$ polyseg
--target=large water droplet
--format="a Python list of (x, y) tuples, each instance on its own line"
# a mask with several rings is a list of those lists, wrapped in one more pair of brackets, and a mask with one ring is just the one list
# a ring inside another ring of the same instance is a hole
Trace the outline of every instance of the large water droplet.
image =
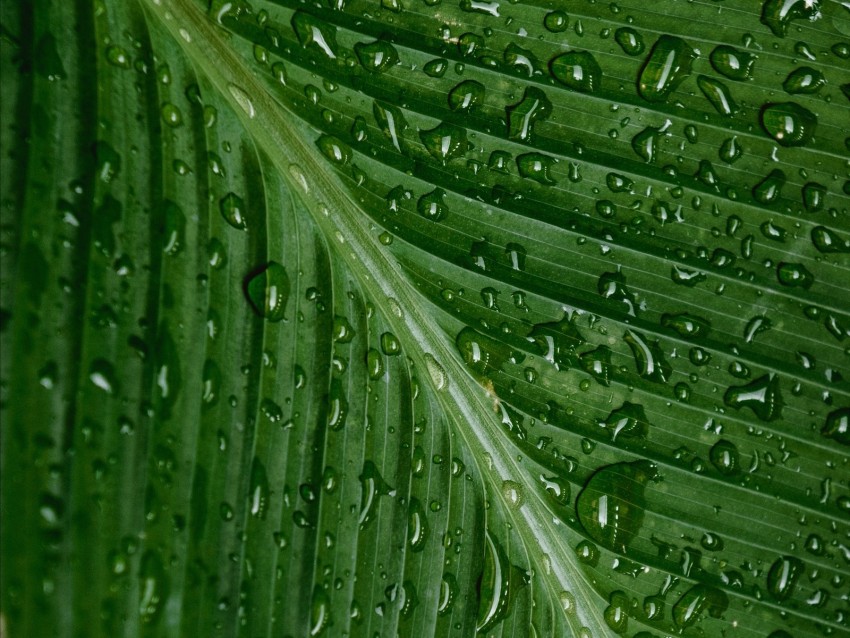
[(740, 471), (739, 453), (736, 446), (732, 443), (722, 438), (714, 444), (709, 452), (709, 457), (712, 464), (721, 474), (728, 476), (736, 474)]
[(291, 22), (294, 31), (302, 47), (306, 48), (311, 47), (317, 49), (329, 58), (333, 59), (337, 58), (336, 51), (337, 46), (336, 39), (336, 28), (331, 26), (324, 22), (299, 9), (293, 16)]
[(506, 107), (508, 130), (508, 137), (515, 140), (528, 141), (531, 137), (535, 122), (543, 120), (548, 117), (552, 109), (552, 105), (542, 90), (536, 87), (527, 87), (521, 101), (514, 105)]
[(649, 102), (659, 102), (667, 100), (671, 93), (690, 75), (692, 62), (697, 58), (696, 52), (681, 38), (664, 34), (656, 41), (641, 71), (638, 82), (638, 89), (641, 96)]
[(710, 61), (715, 70), (730, 79), (739, 81), (748, 80), (751, 74), (753, 66), (757, 58), (754, 53), (740, 51), (728, 45), (721, 45), (714, 48), (710, 55)]
[(781, 145), (786, 147), (801, 146), (806, 144), (812, 139), (817, 123), (817, 119), (814, 113), (803, 107), (793, 102), (767, 104), (761, 111), (761, 122), (764, 129), (769, 135)]
[(245, 289), (247, 297), (257, 314), (273, 322), (283, 320), (289, 293), (289, 280), (284, 267), (277, 262), (271, 261), (259, 271), (249, 276), (246, 282)]
[(368, 460), (364, 462), (363, 470), (359, 477), (361, 484), (361, 502), (359, 520), (359, 524), (361, 529), (366, 527), (377, 515), (378, 497), (383, 496), (394, 496), (396, 491), (387, 484), (372, 461)]
[(723, 591), (709, 585), (697, 584), (684, 593), (680, 599), (674, 604), (672, 611), (673, 619), (677, 626), (684, 629), (692, 626), (699, 620), (703, 612), (707, 611), (711, 617), (720, 618), (728, 606), (728, 597)]
[(822, 72), (811, 67), (803, 66), (792, 71), (787, 77), (783, 83), (783, 87), (786, 92), (793, 95), (800, 94), (811, 94), (815, 93), (826, 83), (826, 79)]
[(719, 81), (704, 75), (700, 75), (697, 79), (697, 85), (708, 100), (714, 107), (719, 114), (726, 116), (730, 116), (734, 114), (738, 111), (738, 106), (733, 99), (729, 90), (723, 83)]
[(816, 20), (820, 15), (819, 0), (766, 0), (762, 6), (761, 22), (770, 28), (776, 36), (783, 37), (787, 34), (791, 21), (795, 19), (801, 19)]
[(598, 91), (601, 87), (602, 75), (602, 69), (592, 54), (586, 51), (570, 51), (554, 57), (550, 63), (550, 70), (554, 78), (571, 89), (582, 92), (591, 93)]
[(644, 409), (642, 405), (629, 402), (625, 402), (621, 407), (612, 411), (605, 420), (599, 422), (599, 426), (604, 428), (610, 433), (612, 441), (616, 442), (618, 437), (630, 439), (645, 439), (649, 431), (649, 426)]
[(629, 329), (623, 337), (630, 347), (633, 353), (637, 370), (641, 377), (659, 383), (665, 383), (672, 373), (672, 368), (665, 358), (662, 350), (657, 340), (651, 342), (641, 334)]
[(583, 527), (594, 540), (611, 550), (624, 553), (640, 531), (643, 521), (646, 504), (644, 493), (647, 482), (656, 478), (657, 470), (654, 464), (644, 460), (627, 463), (619, 463), (605, 467), (593, 474), (577, 499), (576, 509), (578, 517)]
[(773, 597), (780, 601), (785, 601), (792, 595), (796, 584), (798, 580), (805, 570), (802, 561), (795, 557), (791, 556), (783, 556), (774, 562), (769, 571), (767, 578), (767, 586), (768, 590)]
[(469, 148), (465, 129), (445, 122), (443, 122), (432, 129), (419, 131), (419, 136), (427, 151), (436, 159), (445, 164), (451, 160), (464, 155)]
[(519, 155), (516, 159), (517, 166), (520, 176), (531, 179), (543, 185), (552, 185), (557, 182), (550, 175), (551, 167), (555, 164), (556, 160), (549, 156), (536, 152)]
[(448, 95), (448, 99), (449, 107), (454, 111), (464, 113), (469, 112), (481, 106), (484, 102), (485, 88), (483, 84), (474, 80), (465, 80), (452, 88)]
[(399, 63), (398, 54), (394, 46), (388, 42), (382, 40), (378, 40), (369, 44), (361, 43), (356, 43), (354, 46), (355, 53), (362, 66), (369, 71), (375, 73), (381, 73)]
[(221, 199), (219, 203), (220, 212), (227, 223), (234, 228), (244, 231), (247, 227), (246, 215), (247, 211), (244, 202), (241, 197), (232, 192), (230, 192)]
[(761, 419), (765, 421), (775, 420), (780, 417), (783, 404), (780, 390), (779, 377), (774, 374), (766, 374), (748, 384), (739, 386), (730, 386), (724, 394), (724, 402), (730, 407), (737, 409), (748, 407)]

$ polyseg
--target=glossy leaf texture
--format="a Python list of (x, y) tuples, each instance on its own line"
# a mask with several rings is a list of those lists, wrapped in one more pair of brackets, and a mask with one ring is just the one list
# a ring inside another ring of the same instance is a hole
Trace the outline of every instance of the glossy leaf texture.
[(417, 0), (236, 1), (138, 0), (121, 3), (4, 3), (2, 10), (2, 617), (5, 635), (416, 636), (839, 636), (850, 631), (850, 292), (850, 9), (841, 2), (790, 0), (632, 3)]

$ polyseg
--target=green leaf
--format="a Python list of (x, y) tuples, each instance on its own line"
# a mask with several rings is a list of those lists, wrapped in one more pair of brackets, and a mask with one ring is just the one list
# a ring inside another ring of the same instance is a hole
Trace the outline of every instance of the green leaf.
[(823, 0), (621, 3), (477, 2), (438, 0), (231, 1), (165, 0), (57, 3), (2, 4), (2, 265), (0, 293), (2, 508), (0, 625), (3, 635), (488, 636), (817, 636), (847, 634), (850, 560), (850, 103), (850, 12), (845, 3)]

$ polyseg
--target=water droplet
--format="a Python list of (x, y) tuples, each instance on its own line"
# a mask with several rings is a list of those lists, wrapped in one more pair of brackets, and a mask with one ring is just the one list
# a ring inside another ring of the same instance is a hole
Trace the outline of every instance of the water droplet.
[(247, 211), (244, 202), (241, 197), (232, 192), (230, 192), (221, 199), (219, 203), (220, 212), (227, 223), (234, 228), (241, 230), (246, 230), (247, 226), (246, 215)]
[(249, 118), (253, 118), (256, 114), (254, 105), (247, 93), (241, 88), (233, 84), (229, 84), (228, 89), (233, 99)]
[(139, 572), (139, 612), (142, 623), (146, 625), (156, 625), (160, 618), (170, 591), (170, 581), (159, 554), (151, 550), (147, 550), (142, 557)]
[(508, 613), (511, 596), (511, 588), (518, 585), (512, 577), (510, 564), (504, 550), (491, 534), (489, 530), (485, 530), (484, 564), (479, 583), (479, 605), (477, 625), (477, 633), (483, 636), (488, 634)]
[(448, 376), (443, 368), (430, 353), (426, 353), (425, 358), (426, 366), (430, 377), (437, 391), (441, 391), (448, 386)]
[(403, 132), (408, 128), (408, 124), (402, 112), (398, 107), (381, 102), (376, 100), (373, 104), (373, 114), (376, 122), (383, 133), (391, 142), (398, 152), (404, 152), (404, 147)]
[(130, 67), (130, 58), (126, 51), (122, 47), (112, 44), (107, 47), (105, 52), (107, 61), (112, 65), (120, 68), (129, 69)]
[(637, 461), (629, 463), (619, 463), (602, 468), (593, 474), (577, 499), (576, 508), (578, 517), (583, 527), (594, 540), (609, 549), (625, 554), (628, 547), (640, 531), (643, 521), (646, 504), (644, 492), (647, 481), (657, 478), (657, 470), (654, 464), (647, 461)]
[(382, 73), (398, 63), (399, 59), (398, 54), (394, 46), (388, 42), (382, 40), (378, 40), (369, 44), (361, 43), (356, 43), (354, 46), (355, 53), (362, 66), (369, 71), (375, 73)]
[(724, 403), (730, 407), (737, 409), (748, 406), (762, 421), (771, 421), (780, 417), (783, 404), (780, 389), (778, 376), (774, 374), (766, 374), (748, 384), (739, 386), (730, 386), (724, 394)]
[(559, 368), (561, 367), (568, 368), (571, 357), (575, 349), (585, 343), (584, 338), (566, 314), (560, 321), (536, 324), (528, 334), (527, 339), (536, 345), (538, 352), (543, 356), (545, 360)]
[(171, 128), (176, 128), (182, 125), (183, 121), (182, 113), (176, 105), (166, 102), (161, 107), (161, 116), (164, 122)]
[(662, 315), (661, 324), (663, 327), (671, 329), (681, 336), (688, 339), (696, 339), (705, 337), (708, 333), (710, 329), (710, 322), (704, 318), (688, 313), (670, 314), (666, 313)]
[(797, 19), (807, 19), (813, 21), (820, 16), (819, 0), (766, 0), (762, 6), (761, 22), (770, 28), (777, 37), (785, 37), (792, 20)]
[(834, 440), (841, 444), (850, 446), (850, 408), (844, 407), (836, 410), (832, 412), (827, 416), (825, 424), (821, 430), (821, 434), (826, 437)]
[(247, 278), (245, 289), (247, 297), (257, 314), (272, 322), (283, 320), (289, 293), (289, 280), (284, 267), (275, 261), (271, 261), (261, 269)]
[(666, 383), (672, 372), (672, 368), (664, 357), (663, 352), (657, 340), (651, 342), (642, 335), (629, 329), (622, 337), (630, 347), (634, 356), (637, 370), (639, 375), (644, 378), (659, 383)]
[(417, 211), (423, 217), (432, 221), (437, 222), (445, 218), (449, 211), (448, 207), (444, 199), (446, 194), (444, 190), (440, 188), (436, 189), (420, 197), (417, 203)]
[(804, 185), (802, 189), (802, 198), (804, 206), (808, 212), (818, 212), (823, 208), (827, 190), (825, 186), (814, 182), (809, 182)]
[(645, 439), (649, 431), (649, 426), (643, 406), (627, 401), (619, 408), (613, 410), (604, 421), (599, 421), (599, 426), (604, 428), (610, 433), (612, 442), (616, 442), (619, 436), (631, 439)]
[(523, 505), (525, 498), (523, 486), (515, 481), (505, 480), (502, 484), (502, 494), (508, 507), (512, 509), (518, 509)]
[(756, 55), (752, 53), (740, 51), (728, 45), (721, 45), (714, 48), (710, 55), (710, 60), (711, 64), (715, 70), (730, 79), (738, 81), (746, 80), (750, 78), (754, 64), (757, 59)]
[(798, 559), (791, 556), (783, 556), (775, 561), (771, 567), (767, 577), (767, 586), (768, 590), (773, 597), (780, 601), (785, 601), (792, 595), (797, 581), (804, 572), (804, 564)]
[(437, 613), (442, 616), (451, 612), (454, 601), (457, 595), (458, 585), (455, 576), (449, 573), (444, 573), (441, 580), (439, 594), (437, 602)]
[(378, 350), (370, 348), (367, 353), (366, 358), (367, 372), (371, 380), (378, 380), (384, 375), (384, 367), (383, 358)]
[(339, 165), (343, 165), (348, 164), (351, 160), (353, 153), (350, 147), (338, 138), (327, 134), (321, 134), (315, 143), (324, 156), (332, 162)]
[(609, 597), (609, 604), (604, 611), (603, 617), (608, 627), (618, 634), (622, 634), (627, 631), (628, 623), (628, 609), (630, 605), (629, 600), (625, 593), (619, 590), (611, 593)]
[(634, 317), (638, 306), (636, 296), (630, 291), (626, 284), (625, 276), (620, 272), (605, 272), (600, 277), (597, 286), (598, 293), (604, 298), (623, 303), (626, 307), (628, 314)]
[(520, 102), (511, 106), (506, 107), (508, 131), (508, 138), (516, 140), (527, 141), (531, 139), (534, 123), (546, 119), (552, 111), (552, 104), (543, 91), (536, 87), (527, 87)]
[(598, 91), (601, 87), (602, 77), (602, 69), (592, 54), (586, 51), (570, 51), (554, 57), (550, 63), (550, 71), (555, 79), (571, 89), (582, 92), (591, 93)]
[(720, 618), (728, 606), (728, 596), (722, 591), (709, 585), (697, 584), (686, 591), (674, 605), (672, 611), (673, 619), (677, 626), (683, 629), (690, 627), (698, 621), (705, 610), (712, 618)]
[(311, 47), (321, 52), (329, 58), (336, 59), (336, 28), (329, 25), (319, 20), (302, 10), (298, 10), (293, 16), (291, 22), (294, 31), (302, 47), (306, 48)]
[(664, 129), (656, 127), (646, 127), (632, 138), (631, 144), (632, 148), (637, 155), (647, 163), (653, 163), (656, 158), (656, 152), (660, 136)]
[(530, 50), (521, 47), (511, 42), (505, 49), (503, 54), (504, 66), (505, 69), (530, 78), (535, 75), (540, 75), (539, 62), (536, 57)]
[(248, 510), (251, 515), (261, 519), (265, 518), (269, 495), (269, 484), (265, 468), (259, 458), (255, 457), (252, 464), (250, 476), (248, 499)]
[(489, 376), (495, 371), (500, 370), (504, 364), (511, 356), (510, 348), (503, 343), (481, 334), (468, 327), (461, 330), (456, 337), (455, 343), (466, 365), (481, 376)]
[(850, 254), (850, 238), (842, 239), (837, 233), (830, 229), (823, 226), (818, 226), (812, 229), (811, 235), (814, 246), (822, 253)]
[(754, 199), (761, 204), (768, 205), (778, 200), (781, 195), (781, 190), (786, 181), (786, 175), (781, 169), (773, 169), (763, 180), (753, 187), (752, 192)]
[(632, 56), (636, 56), (640, 54), (644, 51), (645, 45), (642, 36), (634, 29), (630, 27), (621, 27), (616, 30), (614, 36), (615, 40), (626, 54)]
[(568, 16), (564, 11), (558, 10), (548, 12), (544, 18), (544, 27), (552, 33), (563, 33), (568, 27)]
[(690, 75), (692, 62), (696, 59), (697, 54), (685, 41), (677, 37), (664, 34), (656, 41), (641, 71), (638, 82), (638, 89), (641, 96), (649, 102), (657, 102), (666, 101), (672, 92)]
[(736, 137), (738, 136), (734, 136), (726, 139), (721, 145), (719, 152), (719, 156), (722, 161), (726, 163), (731, 164), (738, 160), (742, 154), (742, 148)]
[(344, 390), (342, 382), (339, 378), (335, 377), (331, 380), (327, 401), (327, 423), (329, 428), (334, 431), (342, 429), (345, 424), (349, 409), (349, 405)]
[(469, 112), (481, 106), (484, 102), (485, 88), (483, 84), (474, 80), (465, 80), (452, 88), (448, 95), (448, 99), (449, 107), (454, 111), (464, 113)]
[(697, 85), (708, 100), (714, 107), (719, 114), (726, 116), (730, 116), (738, 111), (738, 106), (733, 99), (729, 90), (723, 83), (714, 79), (704, 75), (700, 75), (697, 79)]
[(364, 462), (363, 470), (359, 477), (361, 484), (361, 502), (359, 520), (359, 524), (362, 530), (377, 516), (378, 497), (383, 496), (395, 496), (395, 490), (387, 484), (372, 461), (368, 460)]
[(605, 345), (601, 345), (595, 349), (581, 354), (579, 359), (582, 369), (593, 377), (597, 382), (606, 387), (610, 387), (611, 359), (611, 349)]
[(429, 527), (425, 511), (420, 502), (417, 498), (412, 497), (409, 504), (408, 521), (408, 535), (407, 537), (410, 548), (413, 552), (418, 552), (423, 550), (427, 541), (429, 532)]
[(554, 179), (550, 176), (550, 171), (552, 166), (557, 160), (541, 153), (533, 152), (520, 155), (516, 158), (517, 165), (520, 176), (531, 179), (543, 185), (552, 185), (556, 183)]
[(802, 66), (792, 71), (787, 77), (783, 83), (783, 87), (786, 92), (793, 95), (800, 94), (810, 94), (817, 93), (820, 88), (826, 83), (826, 78), (820, 71), (807, 66)]
[(427, 151), (444, 165), (451, 160), (464, 155), (470, 149), (467, 141), (466, 130), (446, 122), (442, 122), (431, 130), (420, 130), (419, 135), (421, 140)]
[(812, 139), (817, 122), (816, 114), (793, 102), (767, 104), (761, 111), (761, 122), (764, 129), (768, 134), (781, 145), (786, 147), (801, 146), (806, 144)]
[(317, 584), (314, 588), (311, 603), (310, 626), (310, 636), (317, 636), (329, 625), (331, 613), (330, 610), (330, 600), (327, 594), (321, 586)]
[(740, 465), (738, 449), (734, 444), (722, 438), (714, 444), (709, 452), (709, 458), (713, 466), (722, 474), (726, 476), (730, 476), (736, 474), (740, 471)]
[(89, 369), (89, 380), (98, 388), (111, 395), (117, 392), (117, 385), (114, 368), (110, 362), (100, 358), (96, 358), (91, 363)]
[(777, 279), (781, 285), (789, 287), (801, 287), (808, 290), (814, 282), (814, 277), (810, 271), (803, 265), (799, 263), (780, 262), (777, 267)]
[(428, 62), (423, 66), (423, 70), (429, 77), (436, 78), (442, 78), (448, 67), (448, 61), (443, 58), (438, 58)]

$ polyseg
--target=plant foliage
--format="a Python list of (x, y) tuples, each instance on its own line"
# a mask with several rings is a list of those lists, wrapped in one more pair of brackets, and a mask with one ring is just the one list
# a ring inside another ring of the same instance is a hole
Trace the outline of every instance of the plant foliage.
[(850, 633), (850, 4), (836, 0), (625, 0), (250, 0), (36, 0), (2, 4), (2, 299), (2, 587), (0, 631), (4, 636), (592, 636), (821, 637)]

